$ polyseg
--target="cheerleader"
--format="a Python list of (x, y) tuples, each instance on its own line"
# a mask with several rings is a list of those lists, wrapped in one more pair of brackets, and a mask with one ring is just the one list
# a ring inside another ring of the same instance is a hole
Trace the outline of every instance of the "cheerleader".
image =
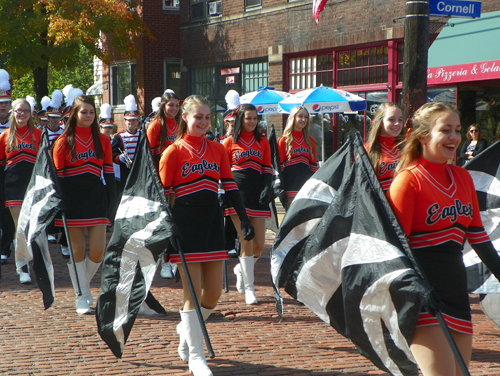
[(369, 137), (365, 147), (376, 173), (383, 190), (387, 191), (392, 182), (395, 169), (399, 159), (400, 151), (398, 144), (402, 141), (401, 132), (403, 128), (403, 121), (402, 112), (398, 105), (393, 103), (382, 103), (378, 108), (371, 123), (371, 127)]
[[(10, 116), (10, 125), (8, 129), (0, 135), (0, 167), (1, 172), (0, 179), (3, 185), (5, 201), (5, 207), (9, 208), (11, 214), (14, 222), (14, 234), (16, 231), (19, 216), (25, 193), (29, 183), (35, 162), (41, 138), (42, 131), (36, 128), (33, 119), (31, 106), (25, 99), (16, 99), (12, 105), (13, 109)], [(23, 269), (18, 271), (20, 283), (26, 284), (31, 282), (27, 264)]]
[(270, 216), (269, 204), (272, 199), (272, 190), (273, 172), (271, 166), (270, 146), (268, 140), (262, 136), (257, 125), (257, 110), (253, 105), (243, 104), (236, 108), (234, 134), (225, 139), (223, 143), (229, 158), (234, 178), (239, 189), (242, 194), (246, 210), (255, 231), (255, 239), (241, 241), (243, 237), (240, 228), (240, 221), (233, 208), (227, 208), (224, 215), (230, 215), (237, 230), (240, 241), (240, 262), (234, 269), (237, 279), (236, 287), (240, 293), (245, 293), (245, 304), (258, 304), (255, 296), (254, 275), (254, 264), (264, 249), (265, 237), (265, 219)]
[[(241, 197), (233, 178), (227, 157), (223, 146), (216, 142), (210, 142), (204, 136), (210, 127), (210, 104), (206, 98), (193, 94), (185, 100), (182, 106), (182, 116), (177, 140), (162, 154), (159, 166), (160, 178), (166, 194), (171, 196), (169, 202), (173, 203), (172, 216), (180, 232), (179, 240), (187, 262), (190, 275), (205, 319), (210, 315), (220, 298), (223, 275), (223, 260), (228, 258), (228, 253), (225, 249), (225, 240), (223, 228), (223, 217), (218, 200), (218, 183), (220, 179), (226, 192), (226, 196), (233, 205), (240, 219), (242, 238), (249, 240), (253, 237), (253, 229), (245, 211)], [(189, 361), (189, 370), (196, 376), (212, 374), (206, 363), (203, 351), (203, 341), (201, 328), (183, 268), (179, 266), (184, 294), (184, 304), (181, 313), (181, 322), (176, 329), (180, 336), (179, 355), (185, 361)], [(171, 262), (180, 263), (180, 256), (169, 248)]]
[(178, 96), (171, 90), (166, 90), (162, 97), (158, 110), (151, 120), (152, 120), (147, 129), (147, 136), (151, 150), (155, 167), (158, 172), (158, 164), (162, 153), (175, 139), (177, 135), (179, 125), (176, 119), (178, 115), (180, 106)]
[(297, 106), (291, 109), (282, 137), (278, 140), (278, 150), (282, 172), (284, 189), (287, 200), (287, 208), (289, 207), (300, 189), (303, 185), (313, 174), (317, 170), (315, 140), (309, 134), (309, 114), (306, 108), (302, 106)]
[[(91, 96), (80, 96), (75, 98), (63, 133), (55, 142), (52, 148), (54, 164), (62, 187), (63, 200), (66, 206), (66, 214), (71, 244), (74, 256), (75, 266), (68, 264), (69, 273), (75, 290), (75, 306), (78, 314), (90, 313), (90, 306), (94, 303), (90, 289), (90, 282), (97, 270), (103, 257), (106, 243), (106, 225), (110, 224), (108, 216), (109, 210), (114, 207), (115, 193), (115, 184), (112, 163), (112, 152), (109, 137), (99, 132), (94, 102)], [(89, 253), (85, 258), (85, 229), (87, 230), (89, 242)], [(76, 295), (78, 290), (76, 281), (75, 268), (82, 292), (81, 296)], [(63, 226), (61, 219), (56, 219), (56, 226)]]
[[(453, 104), (436, 102), (423, 105), (414, 115), (412, 131), (402, 151), (395, 178), (388, 191), (389, 201), (408, 239), (414, 255), (419, 262), (428, 280), (439, 296), (443, 304), (441, 311), (455, 341), (466, 364), (470, 363), (473, 331), (467, 285), (467, 277), (462, 255), (463, 245), (466, 239), (495, 277), (500, 279), (500, 259), (483, 227), (477, 196), (470, 174), (465, 169), (447, 163), (454, 158), (461, 139), (461, 125), (458, 109)], [(444, 375), (451, 376), (462, 375), (456, 364), (453, 353), (436, 318), (424, 308), (420, 315), (410, 348), (421, 370), (424, 375)]]

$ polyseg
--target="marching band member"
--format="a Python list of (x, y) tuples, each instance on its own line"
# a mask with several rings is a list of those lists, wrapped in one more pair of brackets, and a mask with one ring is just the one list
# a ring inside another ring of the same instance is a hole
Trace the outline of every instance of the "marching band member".
[(306, 108), (302, 106), (297, 106), (291, 109), (282, 137), (278, 140), (278, 152), (283, 175), (283, 184), (287, 201), (287, 208), (288, 208), (303, 185), (317, 170), (315, 142), (313, 138), (309, 135), (309, 114)]
[(393, 103), (383, 103), (379, 105), (372, 122), (368, 140), (364, 147), (367, 152), (383, 190), (387, 191), (392, 182), (394, 174), (400, 155), (399, 143), (402, 139), (401, 132), (403, 128), (403, 119), (402, 112), (398, 105)]
[[(225, 150), (220, 143), (208, 141), (204, 136), (210, 126), (210, 103), (205, 97), (193, 95), (185, 100), (182, 106), (182, 116), (177, 140), (162, 154), (159, 173), (162, 184), (172, 203), (172, 216), (180, 232), (179, 241), (186, 259), (195, 292), (200, 304), (203, 316), (206, 320), (214, 309), (221, 295), (223, 272), (223, 260), (228, 258), (223, 228), (223, 214), (218, 201), (218, 181), (221, 180), (228, 198), (232, 203), (240, 218), (242, 238), (249, 240), (253, 237), (253, 229), (245, 211), (241, 197), (233, 178)], [(181, 314), (181, 322), (176, 329), (180, 337), (179, 354), (182, 359), (189, 362), (189, 370), (196, 376), (208, 376), (213, 374), (207, 365), (203, 351), (203, 340), (201, 328), (182, 266), (179, 267), (184, 293), (184, 302)], [(180, 263), (180, 258), (177, 253), (171, 253), (172, 262)]]
[(44, 96), (41, 101), (41, 109), (37, 114), (37, 125), (38, 129), (44, 130), (47, 126), (49, 122), (49, 120), (46, 113), (51, 100), (49, 96)]
[(254, 264), (264, 249), (265, 237), (265, 219), (271, 215), (269, 206), (273, 193), (272, 187), (273, 175), (271, 164), (270, 146), (267, 138), (262, 137), (257, 125), (257, 110), (253, 105), (243, 104), (236, 109), (234, 134), (223, 141), (223, 145), (229, 158), (234, 178), (243, 198), (246, 210), (251, 223), (255, 230), (255, 237), (251, 240), (243, 240), (239, 218), (233, 208), (227, 208), (224, 215), (230, 215), (238, 232), (241, 250), (239, 258), (240, 262), (234, 269), (237, 279), (237, 288), (240, 293), (245, 293), (245, 304), (258, 304), (255, 296), (254, 275)]
[[(74, 101), (63, 133), (55, 142), (52, 148), (55, 167), (61, 181), (63, 200), (66, 206), (67, 224), (74, 256), (75, 266), (68, 264), (69, 273), (75, 290), (75, 299), (76, 313), (81, 314), (90, 313), (90, 305), (94, 304), (90, 288), (90, 282), (100, 264), (104, 254), (106, 242), (106, 225), (110, 224), (109, 218), (110, 208), (114, 208), (115, 190), (115, 182), (112, 165), (112, 157), (111, 144), (109, 138), (99, 132), (94, 101), (90, 96), (78, 96)], [(89, 256), (85, 258), (85, 229), (87, 229), (89, 244)], [(77, 288), (75, 267), (82, 292), (82, 296), (77, 295)], [(61, 219), (56, 219), (56, 226), (63, 226)]]
[(99, 124), (100, 132), (103, 134), (107, 135), (110, 139), (111, 141), (113, 138), (113, 133), (114, 125), (115, 125), (112, 117), (111, 112), (112, 109), (110, 104), (106, 103), (105, 103), (101, 105), (100, 112)]
[(119, 201), (129, 174), (131, 165), (134, 159), (138, 141), (141, 132), (139, 129), (139, 115), (134, 95), (129, 95), (124, 100), (126, 108), (124, 114), (126, 130), (117, 133), (112, 140), (112, 150), (114, 163), (118, 165), (120, 169), (120, 179), (117, 185), (117, 197)]
[[(159, 169), (159, 162), (162, 152), (174, 141), (177, 136), (178, 128), (177, 118), (179, 111), (180, 101), (174, 91), (167, 89), (162, 96), (159, 107), (155, 114), (152, 118), (146, 133), (150, 146), (155, 167), (158, 172)], [(172, 265), (167, 259), (167, 254), (162, 261), (162, 265), (160, 275), (163, 278), (173, 278), (173, 273)]]
[[(25, 99), (18, 99), (13, 102), (13, 108), (10, 118), (10, 128), (0, 135), (0, 178), (3, 186), (5, 197), (5, 206), (9, 208), (14, 222), (14, 234), (16, 230), (19, 216), (25, 193), (29, 183), (35, 162), (41, 139), (41, 130), (36, 128), (33, 119), (31, 106)], [(21, 283), (30, 283), (31, 281), (27, 264), (22, 270), (18, 270), (19, 278)]]
[(161, 102), (159, 106), (158, 110), (151, 120), (152, 120), (147, 130), (147, 136), (152, 153), (153, 161), (158, 172), (158, 165), (162, 152), (175, 140), (178, 130), (179, 123), (178, 125), (176, 118), (178, 115), (180, 106), (178, 97), (172, 90), (167, 89), (161, 98)]
[[(473, 328), (467, 285), (466, 270), (462, 256), (463, 245), (466, 239), (484, 263), (496, 278), (500, 279), (500, 259), (483, 226), (476, 192), (470, 173), (463, 168), (447, 163), (454, 158), (461, 139), (461, 125), (459, 111), (455, 105), (442, 102), (426, 103), (416, 111), (413, 118), (413, 127), (402, 151), (394, 180), (388, 189), (388, 199), (408, 239), (414, 255), (428, 280), (443, 303), (442, 315), (466, 364), (471, 361)], [(423, 375), (442, 375), (457, 376), (462, 375), (451, 349), (434, 313), (423, 310), (420, 314), (410, 347)], [(436, 298), (436, 304), (430, 309), (436, 309), (439, 303)]]
[[(0, 226), (2, 235), (1, 238), (1, 255), (0, 261), (2, 265), (6, 264), (13, 248), (14, 227), (14, 223), (9, 209), (1, 204), (0, 211), (1, 224)], [(10, 77), (7, 71), (0, 69), (0, 134), (10, 128), (11, 93)], [(0, 195), (0, 202), (2, 203), (5, 201), (3, 189)]]

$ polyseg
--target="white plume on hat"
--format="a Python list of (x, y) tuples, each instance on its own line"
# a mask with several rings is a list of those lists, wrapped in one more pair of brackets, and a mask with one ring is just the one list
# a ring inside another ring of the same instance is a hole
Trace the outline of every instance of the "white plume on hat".
[(161, 102), (161, 97), (157, 97), (153, 99), (151, 103), (152, 108), (152, 112), (157, 112), (159, 108), (159, 106)]
[(46, 96), (44, 96), (41, 100), (42, 111), (46, 111), (51, 102), (51, 101), (50, 97)]
[(137, 111), (137, 106), (136, 101), (134, 95), (130, 94), (124, 98), (125, 110), (125, 111), (129, 112), (130, 111)]
[(59, 90), (54, 90), (52, 94), (52, 98), (50, 103), (49, 106), (56, 109), (59, 109), (61, 106), (63, 98), (63, 93)]
[(63, 96), (67, 98), (69, 94), (69, 92), (73, 87), (73, 85), (71, 84), (66, 85), (62, 90), (62, 93), (65, 95)]
[(72, 106), (75, 98), (79, 96), (83, 95), (83, 91), (81, 89), (75, 88), (71, 88), (69, 91), (67, 96), (66, 97), (66, 106)]
[(10, 79), (9, 75), (7, 71), (3, 69), (0, 69), (0, 90), (3, 91), (9, 91), (11, 88), (10, 82), (9, 79)]
[(164, 92), (164, 94), (171, 94), (175, 95), (175, 92), (171, 89), (166, 89)]
[(226, 95), (225, 98), (227, 105), (227, 109), (230, 110), (237, 108), (240, 104), (240, 97), (237, 91), (233, 90), (229, 90)]
[(27, 97), (26, 95), (26, 101), (30, 104), (31, 110), (32, 113), (35, 109), (36, 105), (36, 101), (34, 97), (28, 95)]
[(110, 104), (106, 103), (105, 103), (101, 105), (100, 110), (100, 118), (103, 119), (110, 119), (112, 118), (111, 113), (112, 108)]

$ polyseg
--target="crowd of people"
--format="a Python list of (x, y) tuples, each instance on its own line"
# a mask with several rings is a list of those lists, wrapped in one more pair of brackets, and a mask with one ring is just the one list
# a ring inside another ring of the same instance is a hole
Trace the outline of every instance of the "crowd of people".
[[(259, 126), (257, 109), (252, 105), (232, 103), (223, 116), (225, 134), (215, 139), (206, 136), (211, 127), (210, 102), (204, 96), (192, 95), (182, 101), (173, 91), (168, 90), (153, 101), (153, 111), (142, 125), (134, 95), (125, 97), (124, 130), (117, 132), (109, 104), (102, 105), (99, 121), (94, 99), (71, 87), (43, 99), (40, 112), (27, 98), (13, 100), (1, 81), (4, 72), (0, 71), (0, 194), (5, 206), (1, 216), (2, 240), (2, 264), (6, 264), (24, 196), (39, 149), (43, 131), (47, 134), (65, 205), (69, 238), (73, 256), (68, 264), (69, 274), (75, 290), (75, 309), (78, 314), (90, 313), (94, 301), (90, 289), (90, 282), (101, 264), (106, 246), (106, 229), (111, 226), (141, 135), (148, 139), (154, 164), (179, 232), (177, 236), (184, 253), (195, 294), (205, 320), (213, 312), (221, 296), (224, 260), (229, 257), (228, 251), (237, 247), (239, 262), (234, 269), (237, 289), (249, 306), (258, 303), (254, 281), (254, 267), (264, 249), (266, 223), (275, 191), (270, 144)], [(493, 274), (500, 279), (500, 259), (482, 225), (476, 193), (470, 176), (466, 170), (451, 163), (456, 156), (461, 140), (460, 114), (456, 106), (446, 103), (431, 103), (424, 105), (413, 115), (411, 127), (404, 132), (403, 116), (398, 104), (386, 103), (379, 106), (371, 122), (371, 129), (365, 147), (374, 169), (415, 255), (435, 292), (435, 308), (441, 310), (466, 364), (470, 362), (472, 347), (472, 326), (464, 266), (461, 254), (466, 239)], [(277, 147), (287, 210), (303, 185), (318, 170), (316, 142), (311, 135), (312, 118), (305, 107), (297, 106), (290, 113)], [(161, 276), (169, 279), (178, 269), (184, 292), (180, 312), (178, 353), (194, 375), (213, 375), (204, 357), (202, 330), (180, 258), (175, 248), (169, 245), (161, 260)], [(421, 313), (410, 349), (424, 375), (461, 375), (432, 310), (425, 307)], [(472, 124), (467, 131), (467, 139), (460, 154), (466, 163), (486, 147), (477, 124)], [(47, 230), (49, 241), (56, 241), (62, 225), (60, 217)], [(26, 267), (18, 271), (20, 283), (31, 283), (30, 270)], [(63, 231), (60, 240), (62, 257), (69, 258), (67, 241)], [(444, 214), (457, 206), (469, 209), (456, 216)], [(225, 192), (222, 206), (220, 191)]]

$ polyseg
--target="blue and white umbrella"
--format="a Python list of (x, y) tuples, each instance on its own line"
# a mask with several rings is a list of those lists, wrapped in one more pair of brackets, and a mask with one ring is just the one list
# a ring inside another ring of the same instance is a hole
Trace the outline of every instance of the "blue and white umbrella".
[(251, 104), (255, 106), (259, 115), (264, 115), (273, 114), (284, 113), (278, 104), (281, 101), (285, 98), (289, 96), (289, 94), (285, 92), (276, 90), (272, 87), (268, 87), (260, 86), (258, 91), (251, 92), (244, 95), (240, 97), (240, 104)]
[(318, 87), (301, 91), (282, 100), (279, 104), (282, 109), (286, 112), (289, 113), (294, 106), (303, 106), (308, 110), (310, 114), (321, 113), (329, 113), (348, 112), (361, 111), (366, 109), (366, 103), (365, 99), (356, 95), (339, 89), (335, 89), (331, 87), (320, 86)]

